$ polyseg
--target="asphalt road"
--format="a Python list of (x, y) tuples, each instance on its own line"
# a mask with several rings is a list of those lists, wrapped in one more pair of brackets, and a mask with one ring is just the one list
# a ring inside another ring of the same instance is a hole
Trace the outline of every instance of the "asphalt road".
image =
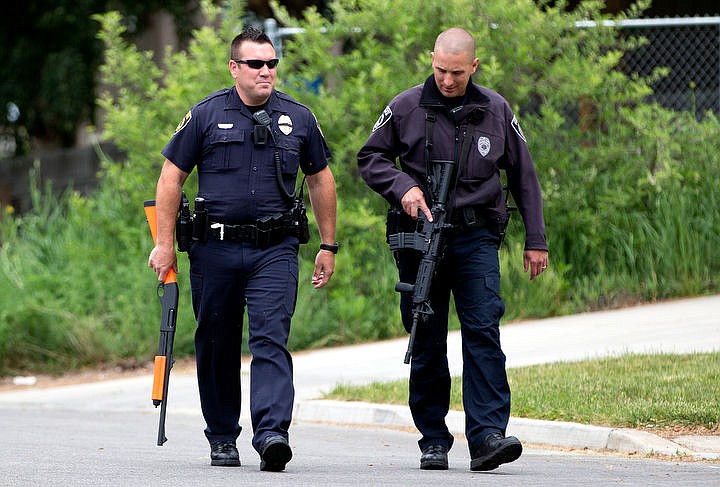
[[(584, 425), (532, 421), (530, 427), (513, 418), (510, 427), (525, 444), (525, 452), (519, 460), (488, 473), (470, 472), (466, 441), (462, 438), (462, 417), (452, 423), (457, 442), (450, 454), (450, 471), (419, 471), (418, 434), (395, 412), (365, 406), (337, 408), (317, 399), (339, 382), (361, 383), (407, 376), (407, 366), (402, 363), (407, 340), (403, 339), (295, 354), (296, 397), (298, 401), (290, 440), (295, 456), (284, 473), (259, 472), (259, 456), (251, 449), (249, 420), (245, 403), (241, 424), (245, 429), (237, 442), (243, 464), (242, 468), (210, 467), (194, 373), (176, 370), (171, 377), (167, 424), (168, 442), (162, 447), (156, 446), (158, 412), (150, 403), (151, 376), (145, 376), (52, 388), (24, 387), (0, 393), (0, 486), (212, 486), (216, 485), (399, 486), (447, 485), (542, 486), (614, 485), (633, 486), (716, 486), (720, 477), (719, 461), (660, 460), (646, 456), (645, 451), (662, 451), (652, 441), (643, 446), (631, 441), (629, 450), (616, 447), (617, 452), (638, 450), (636, 454), (600, 454), (593, 451), (591, 437), (599, 432)], [(637, 352), (690, 353), (720, 349), (720, 295), (603, 312), (516, 323), (504, 326), (501, 333), (509, 367)], [(454, 331), (449, 338), (450, 371), (460, 372), (460, 335)], [(535, 448), (531, 444), (546, 444), (574, 448), (573, 452)], [(719, 458), (720, 446), (702, 447), (708, 454), (700, 458)], [(682, 454), (680, 445), (671, 442), (668, 455)], [(243, 367), (244, 399), (247, 395), (247, 367)]]
[(171, 417), (168, 442), (162, 447), (155, 446), (156, 415), (145, 413), (106, 413), (95, 411), (1, 407), (0, 415), (2, 441), (0, 445), (0, 486), (196, 486), (235, 485), (294, 486), (432, 486), (442, 485), (545, 486), (613, 485), (632, 486), (688, 486), (713, 485), (720, 477), (720, 465), (697, 462), (680, 462), (583, 453), (571, 453), (527, 448), (521, 458), (492, 472), (481, 473), (469, 471), (469, 457), (462, 441), (450, 453), (450, 469), (446, 471), (421, 471), (418, 467), (419, 460), (415, 433), (390, 429), (297, 423), (291, 428), (291, 443), (295, 455), (284, 472), (272, 473), (259, 471), (259, 458), (249, 444), (249, 430), (243, 432), (238, 443), (243, 465), (239, 468), (211, 467), (208, 460), (208, 449), (200, 427), (201, 417), (190, 414)]

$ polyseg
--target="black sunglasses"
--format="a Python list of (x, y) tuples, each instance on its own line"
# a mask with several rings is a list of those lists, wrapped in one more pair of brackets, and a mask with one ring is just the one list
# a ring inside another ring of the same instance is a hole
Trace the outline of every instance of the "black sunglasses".
[(267, 65), (270, 70), (276, 67), (280, 59), (274, 58), (275, 59), (266, 60), (252, 59), (244, 60), (232, 59), (235, 63), (242, 64), (247, 64), (250, 68), (255, 69), (262, 69), (263, 65)]

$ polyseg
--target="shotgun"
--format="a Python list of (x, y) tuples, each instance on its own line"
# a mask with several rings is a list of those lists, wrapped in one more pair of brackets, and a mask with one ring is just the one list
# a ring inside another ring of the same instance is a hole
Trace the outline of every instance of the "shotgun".
[[(171, 267), (162, 283), (158, 284), (157, 293), (162, 307), (158, 352), (154, 359), (154, 374), (152, 392), (152, 400), (155, 407), (160, 406), (160, 412), (157, 445), (162, 446), (167, 440), (165, 433), (165, 421), (167, 409), (168, 390), (170, 373), (174, 360), (172, 355), (177, 316), (178, 299), (179, 293), (176, 275)], [(144, 208), (154, 244), (157, 242), (157, 222), (155, 200), (144, 201)]]

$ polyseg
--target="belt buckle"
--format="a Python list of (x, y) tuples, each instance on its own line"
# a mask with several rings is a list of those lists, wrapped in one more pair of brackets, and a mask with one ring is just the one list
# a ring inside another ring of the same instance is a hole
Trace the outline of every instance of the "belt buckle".
[(220, 228), (220, 233), (219, 240), (223, 241), (224, 240), (224, 236), (225, 224), (221, 223), (214, 223), (209, 227), (212, 229)]

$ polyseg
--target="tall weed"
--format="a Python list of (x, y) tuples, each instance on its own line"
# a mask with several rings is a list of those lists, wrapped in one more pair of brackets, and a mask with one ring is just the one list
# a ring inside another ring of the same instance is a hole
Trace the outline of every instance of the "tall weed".
[[(290, 346), (297, 349), (381, 339), (404, 334), (397, 309), (398, 295), (393, 288), (398, 275), (384, 237), (385, 201), (370, 191), (358, 175), (355, 157), (384, 106), (399, 92), (422, 81), (431, 73), (429, 52), (439, 31), (460, 24), (476, 35), (481, 63), (474, 80), (501, 93), (511, 102), (527, 136), (543, 189), (551, 267), (532, 284), (522, 269), (523, 230), (518, 218), (513, 218), (501, 256), (502, 292), (507, 304), (506, 320), (617, 306), (636, 301), (717, 292), (720, 261), (720, 189), (720, 124), (715, 116), (677, 113), (645, 103), (650, 81), (667, 73), (659, 69), (649, 81), (625, 75), (617, 69), (624, 53), (638, 42), (619, 39), (612, 28), (575, 29), (575, 20), (602, 20), (603, 1), (582, 2), (574, 12), (529, 0), (457, 0), (422, 2), (411, 0), (335, 0), (327, 18), (310, 9), (302, 19), (291, 19), (276, 2), (274, 8), (283, 23), (305, 28), (305, 33), (286, 40), (278, 87), (313, 108), (333, 154), (332, 167), (338, 187), (338, 238), (342, 244), (331, 285), (318, 291), (309, 284), (319, 237), (301, 249), (300, 288)], [(71, 191), (58, 199), (46, 188), (33, 188), (34, 210), (23, 217), (4, 216), (0, 228), (0, 375), (22, 370), (55, 371), (101, 362), (143, 363), (155, 353), (160, 309), (155, 296), (156, 278), (146, 265), (152, 245), (142, 209), (143, 200), (152, 199), (162, 162), (161, 150), (188, 109), (211, 92), (233, 85), (227, 70), (227, 45), (241, 28), (244, 2), (233, 0), (221, 8), (203, 0), (208, 26), (196, 30), (186, 52), (165, 52), (162, 69), (127, 40), (119, 13), (98, 15), (107, 56), (101, 72), (106, 90), (98, 100), (106, 113), (104, 134), (126, 153), (123, 162), (105, 160), (99, 188), (86, 198)], [(195, 327), (190, 304), (187, 257), (179, 254), (180, 307), (175, 348), (178, 355), (191, 355)], [(192, 199), (197, 181), (194, 173), (184, 187)], [(640, 2), (627, 15), (635, 16), (649, 2)]]

